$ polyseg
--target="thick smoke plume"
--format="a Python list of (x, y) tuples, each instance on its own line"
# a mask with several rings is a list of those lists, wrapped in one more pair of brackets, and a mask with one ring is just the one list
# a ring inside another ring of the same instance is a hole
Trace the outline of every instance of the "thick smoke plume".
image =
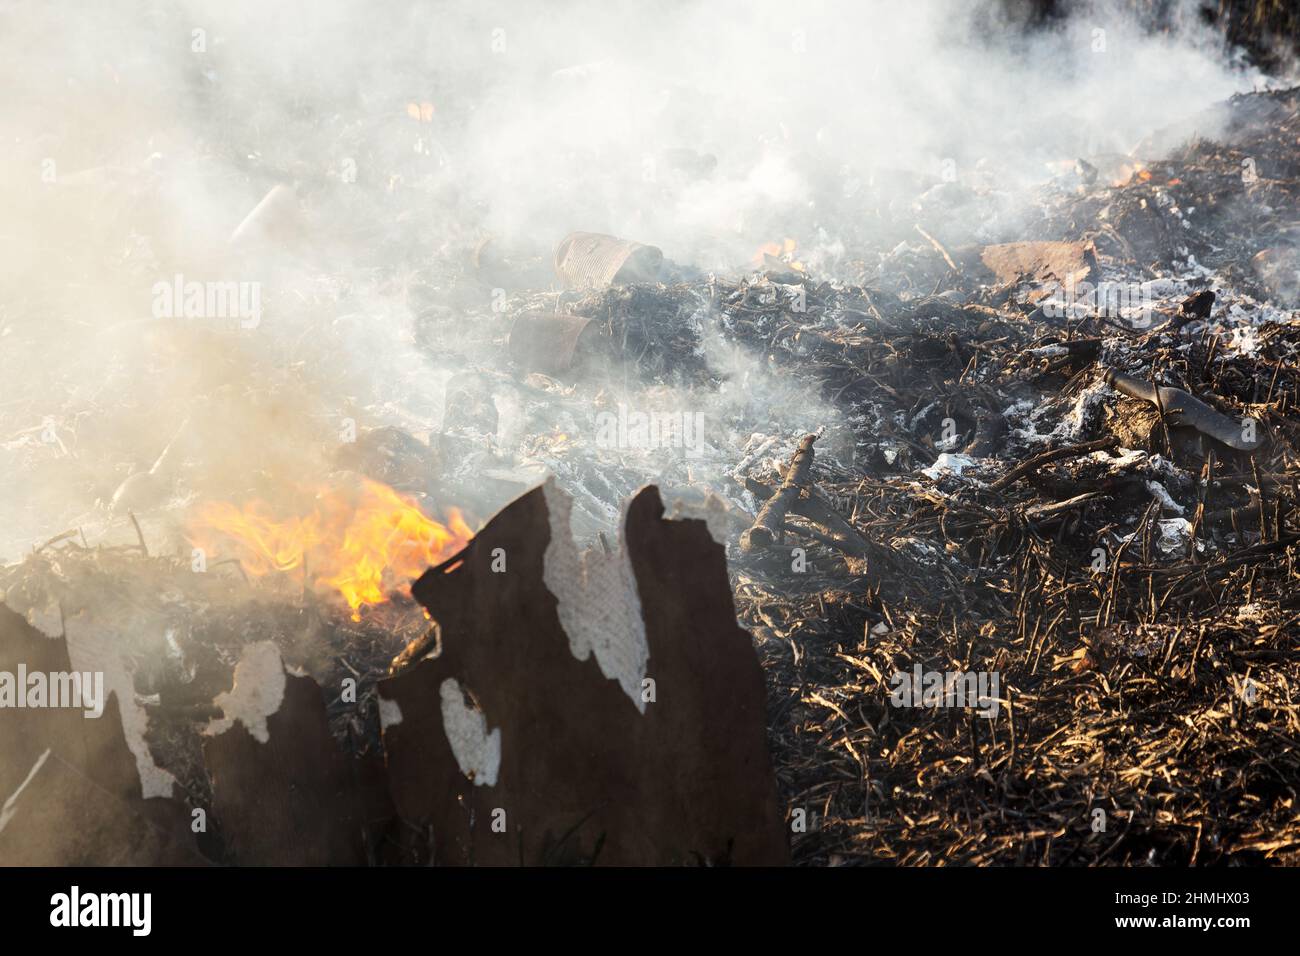
[[(449, 369), (415, 345), (403, 276), (437, 277), (486, 236), (544, 256), (571, 229), (605, 232), (656, 244), (682, 268), (744, 270), (759, 245), (792, 237), (807, 264), (832, 278), (865, 259), (928, 189), (950, 182), (986, 195), (947, 222), (952, 241), (1014, 239), (1030, 211), (1028, 187), (1052, 174), (1048, 163), (1130, 149), (1150, 131), (1185, 120), (1253, 82), (1188, 9), (1156, 32), (1113, 5), (1096, 4), (1029, 32), (1000, 5), (949, 2), (869, 3), (682, 2), (438, 3), (285, 2), (5, 4), (0, 9), (0, 89), (7, 145), (0, 170), (1, 233), (0, 404), (8, 430), (0, 459), (0, 552), (10, 557), (71, 525), (127, 529), (106, 505), (125, 476), (187, 461), (189, 489), (234, 498), (267, 479), (306, 484), (327, 470), (342, 422), (436, 426)], [(177, 281), (245, 284), (225, 324), (190, 320), (164, 290)], [(291, 229), (249, 244), (228, 241), (250, 210), (277, 184), (289, 187), (302, 215)], [(468, 336), (492, 303), (450, 283), (424, 307), (465, 315)], [(797, 411), (798, 395), (763, 382), (755, 366), (750, 397)]]

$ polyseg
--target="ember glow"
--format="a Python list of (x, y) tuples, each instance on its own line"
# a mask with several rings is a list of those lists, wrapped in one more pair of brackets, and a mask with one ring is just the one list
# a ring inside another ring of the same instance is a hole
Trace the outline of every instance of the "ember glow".
[(458, 509), (449, 508), (446, 525), (427, 516), (412, 499), (381, 483), (364, 478), (355, 490), (321, 489), (310, 513), (283, 517), (259, 500), (241, 506), (221, 500), (202, 504), (190, 524), (190, 541), (211, 554), (235, 556), (246, 573), (255, 576), (302, 571), (317, 592), (341, 597), (351, 610), (353, 620), (360, 620), (360, 606), (384, 603), (394, 590), (408, 587), (410, 581), (463, 548), (474, 535)]
[[(310, 0), (138, 0), (113, 5), (0, 2), (4, 147), (0, 168), (0, 876), (8, 866), (824, 866), (1247, 867), (1300, 864), (1297, 568), (1300, 542), (1300, 0), (923, 0), (792, 4), (778, 0)], [(1236, 47), (1244, 17), (1289, 12)], [(1109, 923), (1111, 907), (1090, 907), (1075, 922)]]
[(768, 242), (760, 245), (751, 260), (751, 266), (763, 266), (768, 257), (775, 259), (783, 259), (790, 262), (791, 266), (799, 271), (803, 271), (803, 264), (791, 260), (797, 246), (797, 240), (787, 237), (779, 242)]

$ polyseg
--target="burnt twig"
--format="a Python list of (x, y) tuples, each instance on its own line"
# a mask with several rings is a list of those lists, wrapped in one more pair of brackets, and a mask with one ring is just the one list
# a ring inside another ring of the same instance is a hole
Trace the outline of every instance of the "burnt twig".
[(749, 553), (772, 545), (779, 538), (785, 517), (809, 477), (814, 454), (813, 445), (817, 436), (811, 433), (804, 437), (792, 459), (782, 484), (761, 508), (753, 525), (741, 535), (740, 545), (743, 552)]

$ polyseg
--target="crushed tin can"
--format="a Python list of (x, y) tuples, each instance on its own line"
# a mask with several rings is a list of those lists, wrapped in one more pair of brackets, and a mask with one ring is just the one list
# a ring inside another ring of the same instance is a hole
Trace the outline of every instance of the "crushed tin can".
[(511, 359), (525, 369), (555, 375), (568, 371), (574, 364), (575, 355), (582, 351), (595, 351), (586, 347), (596, 336), (592, 318), (561, 313), (541, 312), (523, 312), (514, 319), (507, 339), (507, 350)]
[(656, 247), (607, 235), (583, 232), (574, 232), (565, 237), (556, 248), (554, 259), (556, 274), (569, 289), (601, 289), (612, 285), (655, 281), (663, 262), (663, 252)]

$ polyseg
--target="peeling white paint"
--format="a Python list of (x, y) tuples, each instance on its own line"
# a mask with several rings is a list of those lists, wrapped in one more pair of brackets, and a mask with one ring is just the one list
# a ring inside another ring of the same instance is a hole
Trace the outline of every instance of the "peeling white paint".
[(400, 707), (396, 701), (387, 699), (381, 696), (377, 696), (378, 710), (381, 728), (385, 730), (401, 723), (403, 718)]
[(212, 703), (223, 711), (224, 717), (212, 720), (202, 732), (207, 736), (214, 736), (230, 728), (237, 721), (243, 724), (251, 735), (262, 744), (269, 741), (267, 718), (278, 711), (283, 701), (286, 685), (286, 673), (279, 649), (272, 641), (262, 641), (245, 646), (235, 670), (233, 690), (219, 694)]
[(501, 732), (499, 727), (489, 733), (486, 716), (480, 711), (467, 705), (460, 684), (453, 678), (447, 678), (440, 685), (441, 708), (444, 730), (460, 770), (478, 786), (492, 786), (496, 784), (501, 762)]
[(132, 676), (120, 652), (120, 630), (116, 627), (94, 620), (88, 610), (83, 610), (65, 620), (57, 604), (51, 603), (45, 607), (28, 609), (25, 616), (31, 625), (52, 639), (64, 637), (72, 670), (82, 672), (101, 672), (104, 676), (104, 701), (110, 693), (116, 696), (126, 743), (135, 759), (144, 798), (172, 796), (175, 779), (169, 772), (156, 765), (145, 738), (149, 717), (135, 694)]
[(717, 543), (725, 547), (728, 541), (728, 531), (735, 518), (735, 511), (727, 501), (717, 494), (711, 492), (701, 500), (688, 500), (683, 497), (671, 497), (665, 494), (665, 505), (673, 520), (698, 520), (703, 522), (711, 538)]
[(593, 654), (604, 677), (615, 680), (642, 714), (647, 706), (640, 693), (649, 657), (648, 645), (635, 577), (628, 557), (622, 528), (617, 551), (608, 555), (593, 550), (580, 555), (569, 528), (572, 500), (551, 478), (542, 486), (549, 514), (550, 540), (544, 558), (544, 583), (557, 601), (557, 612), (575, 658), (582, 661)]

